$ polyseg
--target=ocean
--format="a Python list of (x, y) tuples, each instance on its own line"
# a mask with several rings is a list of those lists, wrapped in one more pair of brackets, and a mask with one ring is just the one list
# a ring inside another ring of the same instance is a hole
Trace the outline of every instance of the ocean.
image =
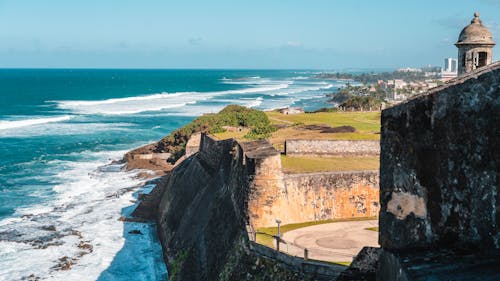
[[(269, 70), (130, 70), (46, 69), (0, 69), (0, 280), (27, 280), (37, 278), (49, 280), (151, 280), (151, 276), (163, 277), (166, 271), (161, 259), (161, 249), (156, 240), (154, 225), (125, 224), (118, 219), (132, 210), (136, 194), (152, 186), (140, 187), (143, 181), (135, 177), (137, 172), (126, 172), (112, 160), (120, 160), (124, 153), (133, 148), (158, 140), (173, 130), (186, 124), (201, 114), (217, 112), (226, 105), (237, 104), (266, 111), (294, 105), (311, 111), (328, 105), (325, 94), (335, 91), (346, 82), (314, 79), (315, 71)], [(130, 234), (130, 230), (138, 230), (142, 234)]]

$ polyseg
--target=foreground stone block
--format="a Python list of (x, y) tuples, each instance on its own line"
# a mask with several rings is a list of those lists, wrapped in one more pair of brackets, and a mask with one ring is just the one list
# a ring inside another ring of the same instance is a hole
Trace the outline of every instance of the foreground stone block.
[(495, 63), (479, 71), (438, 88), (425, 95), (398, 106), (384, 110), (382, 114), (380, 198), (381, 205), (380, 220), (380, 245), (387, 250), (451, 249), (469, 252), (495, 254), (500, 248), (500, 67), (500, 63)]
[(379, 261), (379, 269), (377, 273), (377, 280), (390, 281), (426, 281), (430, 280), (443, 281), (453, 280), (454, 281), (470, 281), (474, 280), (481, 281), (487, 281), (500, 280), (500, 257), (496, 256), (465, 255), (455, 252), (450, 251), (418, 253), (396, 253), (388, 251), (383, 251), (380, 256)]
[(337, 281), (376, 281), (376, 273), (378, 266), (378, 262), (381, 251), (381, 248), (368, 247), (364, 247), (358, 254), (355, 258), (351, 264), (348, 269), (341, 273)]

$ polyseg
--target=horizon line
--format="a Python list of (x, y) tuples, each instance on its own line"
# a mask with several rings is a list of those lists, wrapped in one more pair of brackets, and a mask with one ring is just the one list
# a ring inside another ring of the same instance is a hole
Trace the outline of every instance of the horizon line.
[[(406, 67), (355, 67), (333, 68), (236, 68), (212, 67), (214, 68), (206, 67), (171, 67), (173, 68), (147, 67), (0, 67), (0, 70), (209, 70), (220, 71), (225, 70), (238, 71), (243, 71), (247, 70), (252, 71), (295, 71), (293, 70), (300, 71), (338, 71), (373, 70), (381, 71), (392, 70), (396, 70), (402, 68), (408, 68)], [(429, 66), (422, 66), (418, 67), (409, 67), (412, 68), (416, 68), (427, 67)], [(441, 67), (439, 66), (430, 66), (433, 67)]]

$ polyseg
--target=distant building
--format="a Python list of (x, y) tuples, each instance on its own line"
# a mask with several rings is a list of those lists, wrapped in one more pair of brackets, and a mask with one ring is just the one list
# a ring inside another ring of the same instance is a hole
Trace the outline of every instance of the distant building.
[(438, 84), (434, 82), (429, 82), (428, 84), (427, 82), (427, 87), (430, 89), (436, 87), (437, 87)]
[(476, 12), (470, 25), (466, 26), (460, 33), (457, 43), (455, 44), (458, 49), (458, 75), (463, 75), (471, 72), (476, 69), (492, 63), (492, 49), (495, 45), (491, 33), (487, 27), (483, 25), (479, 17), (479, 13)]
[(422, 72), (422, 69), (416, 68), (401, 68), (396, 70), (399, 72)]
[(458, 60), (453, 58), (446, 58), (445, 60), (444, 67), (441, 72), (441, 81), (445, 82), (454, 78), (457, 77), (458, 73)]
[(457, 59), (451, 58), (446, 58), (445, 61), (445, 66), (443, 70), (443, 71), (448, 72), (457, 72), (458, 70), (458, 63)]
[(289, 108), (285, 108), (279, 109), (279, 112), (285, 115), (289, 115), (296, 114), (304, 113), (304, 110), (302, 108), (298, 107), (294, 108), (288, 107)]
[(407, 84), (404, 80), (399, 79), (395, 79), (394, 82), (394, 88), (396, 89), (400, 89), (404, 88)]

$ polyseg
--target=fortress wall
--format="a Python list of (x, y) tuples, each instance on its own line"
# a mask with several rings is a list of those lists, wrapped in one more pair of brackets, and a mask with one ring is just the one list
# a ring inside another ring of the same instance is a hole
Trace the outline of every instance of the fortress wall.
[[(160, 184), (160, 189), (147, 200), (143, 200), (144, 214), (149, 218), (156, 217), (159, 235), (169, 269), (178, 268), (174, 280), (240, 280), (246, 278), (241, 269), (247, 270), (265, 257), (266, 263), (254, 272), (255, 276), (269, 272), (269, 267), (277, 275), (275, 265), (280, 265), (283, 276), (274, 278), (261, 278), (267, 280), (330, 280), (331, 278), (322, 279), (315, 273), (336, 274), (337, 269), (286, 258), (282, 254), (271, 255), (262, 247), (250, 248), (247, 230), (266, 226), (274, 226), (277, 217), (285, 224), (323, 219), (359, 216), (371, 216), (376, 206), (378, 176), (376, 172), (341, 173), (282, 175), (280, 153), (267, 141), (258, 141), (247, 143), (239, 143), (232, 139), (219, 141), (202, 134), (199, 152), (187, 158), (176, 166), (172, 171)], [(299, 268), (288, 268), (298, 262), (304, 265)], [(315, 278), (307, 277), (309, 271), (304, 266), (312, 270)]]
[(231, 151), (232, 145), (233, 147), (235, 142), (233, 139), (223, 140), (217, 140), (206, 134), (201, 135), (200, 145), (199, 156), (203, 161), (205, 163), (211, 167), (212, 169), (216, 169), (219, 165), (221, 160), (227, 155), (227, 151)]
[(358, 217), (370, 217), (377, 216), (379, 211), (379, 176), (377, 171), (361, 171), (357, 172), (339, 172), (284, 175), (282, 181), (268, 182), (264, 185), (254, 182), (249, 204), (250, 219), (254, 228), (276, 225), (275, 219), (280, 219), (284, 224), (333, 219), (340, 219)]
[(373, 217), (378, 215), (379, 209), (379, 180), (377, 171), (335, 172), (296, 174), (283, 174), (280, 153), (274, 149), (268, 141), (261, 141), (236, 145), (233, 140), (223, 141), (218, 141), (207, 135), (202, 135), (199, 156), (206, 164), (214, 169), (223, 165), (221, 159), (231, 153), (241, 153), (240, 164), (244, 166), (248, 177), (249, 190), (247, 206), (249, 223), (255, 229), (262, 227), (274, 226), (276, 219), (280, 219), (284, 224), (333, 219), (340, 219), (358, 217)]
[(469, 75), (451, 81), (447, 84), (404, 104), (384, 110), (382, 114), (381, 163), (381, 180), (380, 244), (386, 249), (407, 251), (411, 249), (454, 249), (478, 252), (500, 251), (500, 63), (496, 63)]
[(185, 155), (188, 157), (199, 151), (201, 140), (201, 133), (196, 133), (191, 136), (186, 145), (185, 151)]
[(375, 156), (380, 154), (380, 142), (376, 140), (302, 140), (286, 140), (285, 145), (285, 154), (292, 156), (366, 156), (373, 155)]

